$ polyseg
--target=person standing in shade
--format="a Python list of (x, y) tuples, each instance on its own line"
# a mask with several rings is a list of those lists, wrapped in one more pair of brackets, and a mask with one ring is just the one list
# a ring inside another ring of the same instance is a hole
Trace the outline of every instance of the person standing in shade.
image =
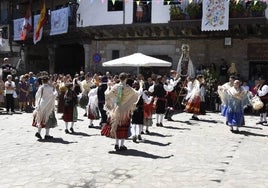
[(107, 124), (105, 124), (101, 131), (101, 135), (116, 139), (115, 140), (115, 145), (114, 147), (116, 151), (123, 151), (128, 149), (124, 144), (125, 140), (130, 136), (130, 124), (131, 114), (135, 108), (135, 106), (138, 101), (142, 88), (143, 82), (140, 82), (140, 89), (141, 90), (137, 91), (130, 86), (126, 84), (127, 78), (127, 73), (120, 73), (119, 78), (121, 83), (116, 84), (110, 88), (106, 90), (105, 95), (105, 108), (108, 114), (108, 119)]
[(50, 132), (50, 128), (55, 128), (57, 125), (57, 121), (55, 117), (55, 101), (57, 96), (57, 92), (55, 88), (49, 84), (49, 78), (47, 75), (43, 75), (45, 76), (42, 76), (42, 85), (40, 85), (37, 91), (35, 98), (36, 99), (35, 104), (36, 104), (35, 109), (33, 113), (34, 117), (33, 126), (37, 127), (38, 128), (38, 132), (36, 132), (35, 136), (40, 139), (42, 139), (41, 132), (42, 128), (46, 129), (45, 137), (43, 138), (47, 139), (51, 139), (54, 137), (49, 134)]
[[(8, 75), (7, 77), (7, 81), (5, 83), (6, 100), (6, 110), (8, 114), (11, 114), (15, 112), (14, 109), (14, 100), (13, 93), (15, 92), (16, 86), (15, 82), (11, 80), (13, 79), (12, 75)], [(11, 109), (11, 113), (10, 111)]]

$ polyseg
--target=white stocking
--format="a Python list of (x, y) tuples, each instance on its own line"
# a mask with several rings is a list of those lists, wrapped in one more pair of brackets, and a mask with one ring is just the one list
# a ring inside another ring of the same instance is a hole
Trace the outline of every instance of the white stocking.
[(125, 139), (121, 139), (121, 145), (119, 146), (123, 146), (124, 144)]
[(163, 122), (164, 114), (160, 114), (160, 122), (162, 123)]
[(50, 129), (48, 128), (46, 128), (46, 135), (50, 135), (49, 134)]
[(65, 122), (66, 129), (68, 129), (68, 122)]
[(156, 114), (156, 123), (159, 123), (159, 118), (160, 114)]

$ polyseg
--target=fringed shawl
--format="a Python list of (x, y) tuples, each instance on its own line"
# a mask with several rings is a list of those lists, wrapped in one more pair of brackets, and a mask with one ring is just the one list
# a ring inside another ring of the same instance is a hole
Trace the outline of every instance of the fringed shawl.
[(193, 90), (192, 88), (190, 99), (192, 99), (197, 96), (200, 96), (201, 92), (200, 87), (200, 82), (196, 79), (193, 83)]
[(43, 84), (38, 90), (35, 97), (36, 98), (35, 102), (36, 106), (34, 113), (35, 116), (36, 114), (36, 118), (35, 118), (38, 125), (39, 125), (42, 123), (46, 124), (47, 120), (48, 122), (49, 117), (53, 111), (55, 107), (55, 99), (57, 95), (57, 91), (53, 91), (53, 87), (52, 87), (47, 84)]
[(97, 87), (95, 88), (90, 90), (88, 94), (89, 99), (87, 107), (88, 109), (89, 107), (92, 112), (96, 112), (96, 111), (98, 108), (98, 101), (97, 92), (98, 88)]
[[(122, 121), (123, 122), (130, 117), (131, 112), (135, 109), (135, 105), (138, 101), (139, 97), (139, 92), (135, 90), (129, 86), (124, 83), (120, 83), (115, 85), (111, 88), (111, 90), (107, 89), (105, 93), (105, 104), (104, 109), (106, 110), (111, 122), (112, 130), (116, 130), (117, 126), (121, 126)], [(122, 86), (122, 96), (120, 97), (121, 92), (119, 92), (119, 90)], [(120, 101), (117, 100), (120, 98)]]
[(232, 87), (231, 83), (229, 82), (228, 82), (223, 85), (218, 87), (218, 93), (220, 98), (222, 102), (222, 104), (226, 104), (227, 100), (226, 95), (226, 91)]

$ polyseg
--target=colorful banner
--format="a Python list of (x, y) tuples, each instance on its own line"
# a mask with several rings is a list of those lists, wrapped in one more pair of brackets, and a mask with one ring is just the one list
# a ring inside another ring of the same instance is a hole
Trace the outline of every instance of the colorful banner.
[(203, 13), (201, 30), (204, 31), (211, 31), (228, 30), (229, 26), (229, 0), (203, 0)]
[(21, 32), (21, 40), (26, 40), (27, 34), (31, 31), (32, 27), (32, 23), (31, 8), (31, 4), (29, 4), (26, 13), (23, 24)]
[(51, 28), (50, 35), (56, 35), (66, 33), (68, 32), (68, 16), (69, 8), (67, 7), (68, 8), (64, 8), (57, 10), (51, 12)]
[(13, 40), (16, 41), (20, 41), (21, 39), (21, 28), (23, 27), (24, 19), (25, 18), (21, 18), (17, 19), (14, 19), (13, 22), (13, 29), (14, 27), (13, 32)]
[(38, 22), (34, 31), (34, 35), (33, 40), (34, 44), (35, 44), (39, 41), (41, 40), (43, 31), (43, 26), (45, 25), (46, 19), (46, 7), (45, 0), (43, 2), (43, 3), (41, 11), (39, 17)]

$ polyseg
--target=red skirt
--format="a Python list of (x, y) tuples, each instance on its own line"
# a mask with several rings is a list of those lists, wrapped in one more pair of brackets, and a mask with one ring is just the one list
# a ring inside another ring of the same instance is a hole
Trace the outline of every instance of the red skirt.
[(152, 116), (154, 110), (153, 105), (153, 103), (148, 104), (144, 103), (144, 118), (148, 118)]
[(200, 115), (200, 106), (201, 100), (200, 96), (198, 96), (194, 97), (195, 98), (189, 100), (187, 103), (186, 108), (185, 106), (185, 111), (189, 113), (193, 113), (198, 115), (199, 113)]
[[(116, 133), (116, 137), (119, 139), (126, 139), (131, 136), (130, 127), (130, 118), (127, 120), (119, 126), (117, 128)], [(115, 138), (110, 134), (111, 128), (110, 121), (108, 118), (107, 124), (102, 128), (101, 133), (102, 136), (110, 137), (111, 138)]]
[(94, 120), (99, 119), (99, 116), (98, 111), (94, 112), (92, 112), (92, 111), (89, 107), (88, 110), (88, 114), (87, 112), (88, 118), (89, 119)]
[[(36, 116), (35, 114), (33, 117), (33, 119), (32, 126), (35, 127), (37, 127)], [(45, 128), (45, 123), (43, 121), (41, 124), (41, 128)]]

